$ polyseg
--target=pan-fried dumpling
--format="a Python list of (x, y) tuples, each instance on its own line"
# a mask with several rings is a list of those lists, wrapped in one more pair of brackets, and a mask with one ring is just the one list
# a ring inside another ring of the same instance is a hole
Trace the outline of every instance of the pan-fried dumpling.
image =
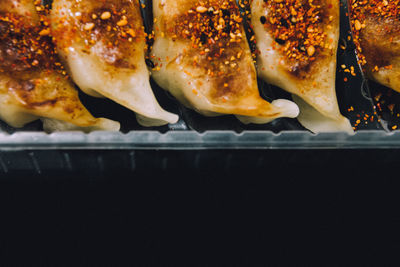
[(79, 100), (77, 91), (74, 86), (64, 74), (52, 45), (51, 40), (48, 36), (49, 30), (41, 25), (41, 18), (37, 12), (41, 7), (35, 7), (33, 0), (1, 0), (0, 5), (0, 118), (12, 126), (21, 127), (30, 122), (42, 118), (45, 130), (49, 131), (78, 129), (87, 131), (92, 130), (119, 130), (119, 123), (101, 118), (94, 118)]
[(242, 121), (246, 123), (265, 123), (280, 117), (297, 117), (299, 108), (291, 101), (280, 99), (270, 103), (261, 98), (257, 85), (257, 79), (252, 57), (242, 24), (242, 20), (235, 0), (153, 0), (154, 29), (154, 42), (150, 56), (155, 65), (152, 74), (153, 79), (163, 88), (167, 90), (186, 106), (195, 110), (203, 115), (210, 116), (225, 114), (234, 114)]
[(112, 1), (104, 0), (55, 0), (52, 6), (51, 17), (52, 31), (59, 53), (64, 60), (74, 82), (86, 93), (93, 96), (101, 96), (111, 99), (135, 112), (139, 123), (145, 126), (157, 126), (177, 122), (178, 116), (168, 112), (161, 108), (156, 99), (151, 88), (149, 74), (145, 60), (146, 41), (142, 17), (140, 11), (139, 1), (133, 0), (116, 0)]
[(293, 98), (300, 108), (300, 114), (298, 119), (302, 125), (314, 132), (335, 131), (344, 131), (353, 132), (350, 122), (341, 114), (338, 105), (335, 87), (336, 77), (336, 59), (339, 35), (339, 15), (340, 9), (338, 0), (298, 0), (274, 1), (252, 0), (251, 5), (251, 22), (254, 31), (257, 48), (257, 68), (259, 76), (269, 83), (279, 87), (293, 94)]
[(359, 61), (368, 77), (388, 87), (400, 92), (400, 0), (394, 0), (387, 1), (377, 0), (373, 0), (363, 1), (351, 0), (351, 19), (355, 43), (358, 51)]

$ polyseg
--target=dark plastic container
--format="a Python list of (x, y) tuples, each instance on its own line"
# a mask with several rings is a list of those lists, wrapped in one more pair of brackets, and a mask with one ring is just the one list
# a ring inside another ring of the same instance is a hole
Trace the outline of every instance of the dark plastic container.
[[(370, 82), (364, 77), (358, 64), (354, 45), (351, 39), (351, 31), (349, 22), (347, 1), (341, 0), (341, 30), (340, 45), (346, 49), (339, 48), (336, 80), (338, 100), (342, 114), (348, 118), (356, 129), (354, 135), (341, 132), (313, 134), (305, 129), (294, 119), (281, 118), (265, 125), (244, 125), (233, 116), (204, 117), (189, 109), (185, 108), (152, 81), (154, 92), (161, 106), (167, 110), (177, 114), (181, 117), (178, 123), (160, 127), (144, 128), (137, 123), (133, 112), (108, 100), (94, 98), (81, 94), (81, 100), (95, 116), (105, 117), (119, 121), (121, 125), (121, 132), (95, 132), (87, 134), (80, 132), (67, 132), (48, 134), (44, 133), (40, 122), (34, 122), (21, 129), (15, 129), (0, 121), (0, 172), (6, 173), (22, 171), (33, 171), (39, 174), (47, 170), (70, 171), (87, 169), (106, 170), (124, 166), (129, 169), (135, 169), (141, 157), (154, 162), (150, 165), (165, 168), (173, 165), (179, 167), (180, 163), (173, 156), (173, 152), (164, 154), (163, 158), (145, 157), (147, 152), (149, 156), (155, 151), (194, 151), (191, 165), (196, 166), (210, 160), (204, 151), (227, 150), (231, 151), (248, 150), (281, 150), (338, 149), (387, 149), (400, 148), (400, 134), (396, 131), (390, 131), (399, 119), (381, 105), (376, 109), (377, 103), (383, 99), (374, 97), (380, 93), (393, 102), (400, 99), (398, 94), (380, 86)], [(261, 95), (268, 100), (283, 98), (290, 99), (290, 95), (282, 90), (259, 81)], [(342, 64), (355, 67), (356, 76), (343, 72), (341, 68)], [(151, 5), (147, 4), (143, 12), (148, 18)], [(231, 163), (227, 152), (228, 159), (225, 164), (229, 167)], [(145, 24), (149, 30), (149, 23)], [(182, 158), (183, 162), (188, 159)]]

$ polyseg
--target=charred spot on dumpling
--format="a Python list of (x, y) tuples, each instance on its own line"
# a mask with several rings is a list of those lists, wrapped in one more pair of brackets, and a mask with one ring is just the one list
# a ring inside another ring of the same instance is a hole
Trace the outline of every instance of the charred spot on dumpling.
[(204, 45), (205, 45), (208, 39), (208, 37), (205, 33), (201, 33), (200, 38), (200, 42)]
[(287, 41), (279, 38), (275, 38), (275, 42), (276, 42), (281, 45), (284, 45), (286, 42)]

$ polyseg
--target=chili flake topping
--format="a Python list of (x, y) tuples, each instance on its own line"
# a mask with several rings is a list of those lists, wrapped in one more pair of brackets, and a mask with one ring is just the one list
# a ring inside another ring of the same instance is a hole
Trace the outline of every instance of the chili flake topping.
[[(260, 23), (264, 24), (265, 28), (272, 34), (282, 54), (289, 60), (294, 60), (298, 62), (307, 62), (314, 61), (322, 48), (332, 48), (332, 44), (329, 41), (324, 27), (324, 23), (333, 21), (333, 17), (326, 15), (325, 8), (332, 8), (331, 5), (325, 6), (321, 0), (289, 0), (285, 1), (279, 0), (264, 0), (264, 4), (268, 11), (268, 15), (260, 17)], [(326, 27), (330, 28), (333, 26), (329, 25)]]
[(139, 43), (144, 42), (145, 34), (138, 2), (130, 0), (116, 0), (112, 1), (100, 0), (88, 0), (84, 1), (70, 0), (71, 4), (70, 12), (60, 19), (52, 31), (52, 34), (55, 38), (56, 42), (68, 52), (66, 48), (76, 43), (83, 44), (85, 51), (89, 51), (93, 46), (98, 45), (102, 48), (97, 50), (99, 54), (105, 62), (116, 67), (127, 68), (135, 68), (134, 64), (129, 60), (135, 53), (135, 45)]
[[(53, 70), (57, 70), (65, 74), (61, 63), (59, 62), (58, 57), (49, 35), (48, 22), (45, 16), (41, 14), (39, 23), (35, 24), (34, 26), (29, 23), (29, 18), (12, 13), (0, 13), (0, 72), (7, 72), (10, 74), (36, 69)], [(41, 6), (37, 6), (37, 11), (43, 11), (46, 9)]]
[[(241, 58), (246, 38), (242, 24), (243, 20), (240, 14), (239, 9), (235, 0), (202, 0), (183, 14), (176, 18), (174, 25), (165, 25), (164, 30), (161, 34), (162, 36), (167, 35), (173, 39), (178, 39), (189, 40), (192, 47), (198, 55), (193, 57), (193, 64), (196, 65), (201, 60), (206, 60), (212, 64), (204, 64), (209, 66), (208, 74), (212, 76), (222, 75), (232, 68), (237, 69), (239, 66), (237, 60)], [(222, 60), (223, 68), (213, 61), (220, 63)]]
[[(360, 65), (364, 67), (368, 64), (366, 56), (363, 47), (363, 31), (366, 27), (367, 19), (371, 19), (375, 21), (379, 21), (381, 23), (390, 22), (380, 29), (385, 35), (395, 34), (394, 30), (400, 21), (400, 0), (350, 0), (351, 16), (351, 22), (354, 42), (357, 50)], [(376, 72), (381, 68), (389, 69), (393, 66), (387, 63), (385, 64), (373, 64), (368, 71)], [(393, 37), (389, 37), (391, 43), (393, 41)], [(397, 21), (396, 23), (392, 23), (393, 21)]]

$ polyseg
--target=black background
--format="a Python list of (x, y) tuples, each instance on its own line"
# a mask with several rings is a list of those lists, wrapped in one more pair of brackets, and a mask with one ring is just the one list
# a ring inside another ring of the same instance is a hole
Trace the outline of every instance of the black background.
[(6, 266), (267, 266), (397, 266), (400, 248), (399, 229), (400, 224), (399, 207), (399, 150), (245, 150), (231, 151), (212, 150), (207, 151), (138, 151), (142, 162), (133, 170), (121, 166), (99, 170), (90, 169), (60, 173), (54, 170), (37, 174), (23, 172), (1, 176), (0, 189), (1, 217), (0, 244), (1, 262)]

